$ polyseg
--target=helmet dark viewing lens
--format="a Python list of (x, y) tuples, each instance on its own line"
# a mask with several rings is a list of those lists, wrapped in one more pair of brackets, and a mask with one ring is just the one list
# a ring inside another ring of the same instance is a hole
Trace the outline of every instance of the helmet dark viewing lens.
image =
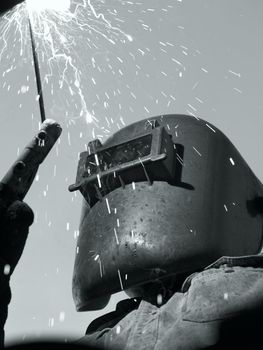
[(151, 149), (152, 135), (151, 134), (143, 136), (137, 139), (132, 140), (122, 144), (108, 148), (105, 150), (99, 151), (95, 154), (92, 154), (87, 157), (86, 166), (86, 176), (99, 173), (97, 171), (105, 171), (119, 166), (122, 164), (134, 161), (146, 156), (150, 155)]

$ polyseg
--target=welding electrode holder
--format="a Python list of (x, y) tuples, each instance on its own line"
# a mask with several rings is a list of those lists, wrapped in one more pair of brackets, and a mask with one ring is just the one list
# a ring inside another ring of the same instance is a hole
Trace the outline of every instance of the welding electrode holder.
[(21, 154), (11, 166), (0, 182), (0, 192), (1, 198), (5, 200), (7, 205), (11, 204), (15, 200), (23, 200), (25, 196), (30, 188), (38, 170), (39, 165), (42, 163), (61, 134), (62, 130), (61, 126), (53, 120), (47, 119), (42, 124), (38, 133), (24, 149)]

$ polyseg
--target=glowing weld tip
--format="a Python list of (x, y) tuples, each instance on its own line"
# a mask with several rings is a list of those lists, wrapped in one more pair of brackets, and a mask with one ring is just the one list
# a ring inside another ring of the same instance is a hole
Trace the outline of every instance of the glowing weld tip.
[(70, 0), (55, 0), (57, 1), (51, 0), (37, 0), (39, 1), (33, 0), (26, 0), (27, 7), (32, 11), (40, 12), (42, 11), (49, 10), (58, 11), (62, 12), (67, 11), (70, 9)]

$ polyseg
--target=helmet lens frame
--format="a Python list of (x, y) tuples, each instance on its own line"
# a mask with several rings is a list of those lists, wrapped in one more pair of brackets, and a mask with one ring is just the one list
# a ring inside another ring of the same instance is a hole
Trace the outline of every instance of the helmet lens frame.
[(99, 200), (108, 193), (119, 187), (125, 187), (125, 185), (134, 182), (148, 181), (151, 185), (154, 180), (159, 181), (171, 181), (175, 173), (176, 145), (173, 143), (171, 135), (169, 135), (163, 126), (158, 126), (149, 131), (147, 131), (137, 137), (133, 138), (121, 143), (108, 147), (102, 147), (97, 139), (90, 144), (97, 144), (97, 147), (93, 148), (94, 152), (86, 151), (81, 153), (77, 172), (76, 183), (68, 187), (70, 191), (80, 190), (80, 191), (90, 206), (92, 206)]

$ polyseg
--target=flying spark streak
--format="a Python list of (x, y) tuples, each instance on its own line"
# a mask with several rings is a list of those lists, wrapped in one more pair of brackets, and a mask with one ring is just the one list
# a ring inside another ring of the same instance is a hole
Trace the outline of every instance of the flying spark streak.
[(96, 166), (97, 166), (101, 165), (99, 164), (98, 155), (96, 154), (94, 155), (95, 157)]
[(241, 94), (243, 92), (239, 89), (234, 87), (233, 89)]
[(202, 154), (193, 146), (194, 151), (200, 156), (202, 156)]
[(101, 278), (103, 275), (103, 266), (101, 261), (99, 258), (98, 262), (99, 262), (100, 274)]
[(180, 154), (177, 154), (176, 157), (178, 161), (179, 161), (182, 166), (184, 166), (185, 165), (182, 158), (178, 155)]
[(123, 289), (123, 285), (120, 271), (118, 268), (118, 274), (121, 288), (122, 291)]
[[(110, 28), (114, 30), (115, 30), (120, 33), (126, 37), (128, 41), (132, 42), (133, 40), (132, 36), (125, 33), (119, 28), (117, 27), (113, 27), (109, 21), (105, 19), (105, 16), (101, 13), (97, 14), (95, 10), (93, 5), (91, 4), (91, 0), (88, 0), (87, 3), (88, 4), (90, 9), (92, 12), (92, 13), (96, 19), (102, 19), (106, 24)], [(113, 42), (114, 44), (116, 43), (114, 42)]]
[(232, 165), (234, 166), (235, 164), (234, 160), (230, 157), (229, 159)]
[(119, 239), (118, 238), (116, 229), (114, 227), (114, 232), (116, 240), (117, 245), (119, 245)]
[(109, 203), (108, 198), (106, 198), (106, 202), (109, 215), (110, 213), (111, 215), (111, 211)]
[(97, 179), (99, 187), (100, 189), (102, 187), (101, 183), (100, 176), (101, 175), (97, 174)]
[(215, 133), (216, 133), (216, 132), (210, 125), (206, 123), (206, 126)]
[(231, 70), (229, 70), (229, 72), (236, 76), (238, 76), (240, 79), (241, 75), (240, 73), (237, 73)]

